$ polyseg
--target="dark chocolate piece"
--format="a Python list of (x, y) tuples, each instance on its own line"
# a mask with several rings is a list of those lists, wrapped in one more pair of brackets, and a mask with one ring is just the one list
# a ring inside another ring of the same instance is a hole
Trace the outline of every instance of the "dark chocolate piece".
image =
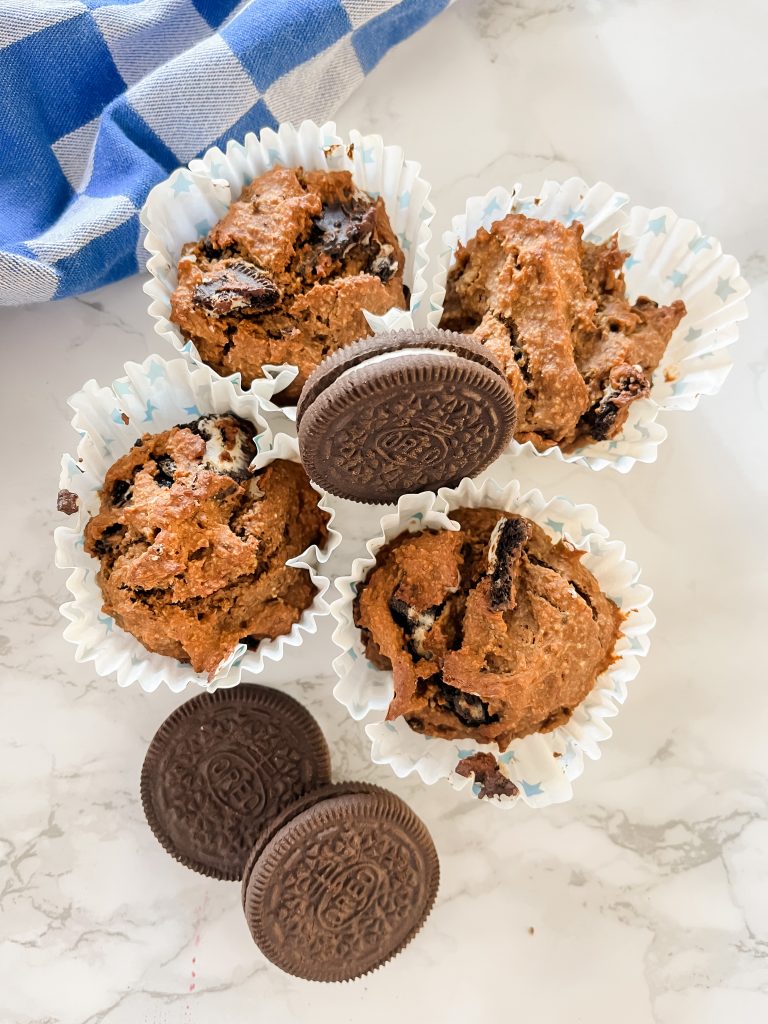
[(117, 480), (113, 485), (111, 493), (111, 501), (114, 506), (120, 507), (126, 504), (131, 498), (132, 490), (132, 486), (130, 482), (123, 480)]
[(159, 486), (167, 487), (171, 487), (174, 481), (174, 475), (176, 470), (176, 466), (173, 460), (170, 456), (161, 456), (156, 460), (157, 470), (155, 475), (155, 479)]
[(202, 283), (195, 288), (194, 301), (214, 316), (222, 316), (234, 313), (248, 314), (262, 312), (276, 305), (280, 300), (280, 293), (274, 282), (263, 270), (243, 260), (237, 260), (204, 276)]
[[(325, 206), (319, 216), (314, 219), (310, 237), (310, 244), (333, 258), (343, 258), (348, 256), (353, 248), (366, 245), (370, 242), (375, 228), (376, 216), (376, 205), (367, 195), (343, 204)], [(378, 253), (378, 243), (375, 247)]]
[(75, 514), (78, 510), (78, 495), (71, 491), (66, 489), (59, 489), (57, 497), (57, 511), (70, 515)]
[(650, 394), (651, 386), (646, 376), (638, 366), (621, 365), (612, 370), (603, 397), (585, 416), (592, 438), (598, 441), (609, 439), (617, 434), (626, 420), (629, 404)]
[(438, 676), (428, 681), (434, 688), (434, 694), (431, 698), (437, 706), (449, 711), (453, 714), (466, 726), (471, 728), (492, 723), (498, 721), (498, 716), (490, 712), (488, 703), (476, 694), (466, 692), (446, 683)]
[(234, 689), (202, 694), (181, 705), (161, 726), (148, 749), (141, 776), (141, 797), (147, 821), (159, 842), (176, 860), (198, 872), (222, 879), (239, 879), (253, 843), (266, 823), (294, 799), (330, 780), (330, 759), (327, 745), (316, 721), (302, 705), (283, 692), (251, 684), (242, 684)]
[(456, 773), (464, 777), (474, 774), (475, 782), (481, 787), (478, 794), (479, 798), (490, 798), (496, 796), (513, 797), (518, 795), (519, 791), (517, 785), (502, 772), (496, 758), (490, 752), (478, 752), (459, 761), (455, 769)]
[(422, 657), (430, 657), (429, 653), (425, 652), (423, 644), (427, 633), (432, 629), (444, 605), (436, 605), (419, 612), (404, 601), (394, 596), (390, 599), (389, 605), (393, 619), (403, 630), (409, 650), (416, 660)]
[(491, 610), (496, 611), (504, 607), (513, 608), (515, 603), (514, 596), (514, 574), (520, 561), (524, 547), (530, 536), (530, 528), (524, 519), (519, 517), (512, 518), (502, 517), (494, 529), (489, 544), (488, 559), (491, 584), (490, 600)]

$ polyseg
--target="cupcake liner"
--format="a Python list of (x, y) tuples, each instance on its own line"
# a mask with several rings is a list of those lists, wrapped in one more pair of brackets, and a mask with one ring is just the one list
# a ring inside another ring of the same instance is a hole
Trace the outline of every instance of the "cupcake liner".
[(631, 254), (623, 267), (629, 295), (632, 300), (644, 294), (663, 304), (682, 297), (688, 312), (675, 332), (654, 375), (651, 397), (634, 403), (624, 429), (617, 438), (584, 446), (566, 455), (558, 446), (539, 453), (531, 442), (510, 444), (512, 452), (526, 451), (599, 470), (609, 465), (625, 474), (637, 462), (654, 462), (667, 433), (657, 419), (660, 410), (693, 410), (703, 394), (714, 394), (720, 389), (732, 365), (731, 347), (738, 337), (738, 322), (747, 318), (746, 298), (750, 290), (734, 257), (724, 254), (719, 241), (702, 233), (694, 222), (680, 217), (667, 207), (648, 208), (630, 205), (629, 197), (602, 182), (591, 187), (579, 178), (571, 178), (562, 183), (546, 181), (538, 196), (522, 197), (499, 186), (467, 201), (464, 213), (453, 218), (451, 229), (443, 234), (444, 249), (433, 284), (428, 322), (437, 327), (442, 313), (447, 276), (459, 243), (466, 243), (482, 227), (486, 228), (512, 211), (542, 219), (556, 219), (568, 225), (576, 220), (583, 223), (585, 240), (601, 243), (618, 231), (620, 247)]
[(194, 365), (204, 365), (194, 344), (184, 338), (179, 328), (170, 321), (171, 297), (177, 283), (177, 264), (182, 245), (205, 235), (250, 182), (276, 165), (301, 166), (310, 170), (349, 170), (358, 186), (375, 197), (382, 196), (391, 223), (407, 259), (403, 279), (411, 291), (409, 310), (393, 309), (383, 316), (365, 314), (374, 331), (412, 325), (412, 318), (418, 312), (427, 293), (427, 247), (432, 236), (429, 226), (435, 209), (428, 199), (431, 187), (420, 175), (420, 164), (406, 159), (401, 148), (385, 145), (380, 135), (364, 135), (353, 129), (346, 139), (337, 134), (334, 121), (320, 126), (306, 120), (296, 128), (285, 122), (276, 131), (264, 129), (259, 136), (249, 132), (243, 142), (229, 141), (225, 152), (215, 146), (151, 190), (141, 213), (141, 223), (148, 229), (144, 245), (151, 255), (146, 266), (152, 277), (143, 288), (150, 297), (149, 313), (155, 320), (155, 331)]
[(76, 661), (93, 663), (99, 676), (114, 675), (122, 688), (137, 682), (148, 693), (163, 684), (178, 693), (192, 683), (210, 691), (239, 683), (243, 673), (260, 674), (267, 660), (280, 661), (286, 648), (300, 645), (306, 633), (316, 633), (318, 619), (328, 613), (327, 592), (331, 582), (318, 571), (342, 539), (332, 526), (334, 511), (321, 497), (320, 506), (331, 515), (328, 542), (321, 551), (314, 545), (287, 563), (309, 571), (317, 592), (315, 599), (289, 633), (261, 644), (255, 652), (240, 643), (211, 678), (172, 658), (147, 651), (133, 636), (123, 630), (102, 610), (103, 598), (95, 578), (100, 564), (84, 551), (83, 531), (89, 519), (99, 509), (99, 492), (108, 469), (145, 432), (159, 432), (204, 414), (232, 412), (254, 423), (255, 444), (259, 450), (259, 468), (278, 458), (299, 462), (298, 444), (284, 434), (272, 441), (272, 432), (263, 415), (263, 407), (283, 384), (285, 373), (261, 379), (246, 393), (235, 380), (220, 378), (206, 367), (190, 368), (182, 358), (167, 361), (153, 354), (141, 364), (126, 363), (125, 376), (102, 388), (93, 379), (68, 400), (75, 413), (71, 423), (80, 436), (76, 456), (62, 456), (60, 486), (77, 494), (79, 507), (75, 525), (58, 527), (55, 532), (56, 566), (73, 570), (66, 583), (73, 599), (61, 605), (62, 615), (69, 620), (63, 637), (76, 646)]
[[(477, 799), (479, 786), (455, 773), (457, 761), (481, 749), (497, 754), (500, 765), (519, 788), (518, 798), (493, 798), (488, 801), (507, 809), (520, 799), (531, 807), (543, 807), (572, 798), (572, 782), (584, 771), (584, 757), (600, 758), (600, 744), (612, 735), (606, 719), (615, 716), (626, 697), (628, 684), (639, 672), (639, 660), (649, 649), (649, 632), (656, 621), (650, 609), (652, 589), (639, 583), (639, 567), (627, 559), (623, 543), (611, 539), (592, 505), (576, 505), (565, 497), (545, 498), (538, 489), (522, 494), (517, 480), (503, 487), (490, 479), (480, 486), (467, 478), (456, 488), (402, 497), (396, 511), (381, 517), (379, 533), (363, 545), (366, 552), (353, 560), (350, 573), (335, 582), (341, 596), (332, 603), (331, 612), (337, 624), (332, 638), (342, 652), (333, 662), (338, 681), (333, 693), (356, 721), (366, 719), (366, 732), (372, 743), (372, 761), (389, 765), (400, 778), (415, 772), (428, 786), (446, 778), (453, 788)], [(480, 744), (470, 739), (450, 740), (422, 735), (411, 730), (402, 718), (387, 722), (384, 717), (393, 695), (392, 675), (373, 666), (366, 658), (360, 635), (353, 621), (353, 605), (359, 586), (375, 563), (376, 552), (398, 534), (431, 529), (458, 530), (458, 524), (450, 518), (451, 510), (464, 507), (493, 507), (518, 513), (538, 523), (555, 542), (564, 538), (585, 553), (583, 564), (595, 575), (602, 589), (626, 614), (615, 649), (616, 659), (565, 725), (547, 734), (536, 734), (514, 741), (502, 755), (495, 744)]]

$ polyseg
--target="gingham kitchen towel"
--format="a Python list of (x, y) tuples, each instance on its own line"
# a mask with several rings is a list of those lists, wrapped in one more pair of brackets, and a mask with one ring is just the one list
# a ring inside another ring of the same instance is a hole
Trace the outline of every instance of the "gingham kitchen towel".
[(0, 0), (0, 305), (67, 297), (142, 270), (145, 261), (138, 213), (150, 188), (171, 170), (215, 144), (287, 120), (326, 120), (392, 46), (404, 39), (448, 5), (448, 0), (138, 0)]

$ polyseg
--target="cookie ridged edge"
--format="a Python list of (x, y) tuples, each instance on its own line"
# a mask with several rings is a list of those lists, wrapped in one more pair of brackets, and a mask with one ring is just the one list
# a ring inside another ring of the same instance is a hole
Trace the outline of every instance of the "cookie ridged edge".
[(320, 976), (319, 972), (309, 972), (299, 975), (279, 961), (279, 952), (264, 934), (260, 937), (251, 925), (257, 905), (264, 898), (265, 886), (257, 879), (248, 886), (244, 907), (246, 921), (253, 940), (266, 958), (285, 973), (303, 980), (327, 983), (352, 981), (371, 974), (389, 962), (409, 944), (423, 927), (433, 908), (439, 887), (440, 867), (436, 849), (430, 833), (423, 821), (406, 803), (389, 790), (371, 786), (373, 792), (355, 793), (326, 798), (293, 817), (267, 843), (259, 860), (264, 858), (265, 874), (269, 877), (280, 868), (280, 862), (290, 844), (293, 831), (303, 828), (310, 832), (305, 818), (312, 813), (320, 816), (320, 822), (312, 828), (330, 824), (339, 817), (332, 812), (349, 801), (367, 797), (378, 802), (377, 807), (381, 820), (394, 823), (406, 829), (424, 854), (429, 881), (425, 902), (419, 918), (399, 943), (369, 967), (353, 975)]
[(418, 329), (404, 328), (399, 330), (362, 338), (330, 353), (312, 372), (305, 383), (297, 404), (296, 421), (298, 427), (302, 417), (319, 395), (346, 371), (375, 356), (397, 351), (404, 348), (422, 348), (425, 353), (437, 349), (449, 349), (457, 356), (485, 366), (505, 378), (501, 364), (485, 346), (468, 335), (439, 328)]
[[(369, 497), (333, 482), (333, 486), (328, 486), (328, 478), (321, 480), (316, 475), (318, 461), (315, 456), (316, 451), (307, 442), (306, 437), (322, 437), (333, 432), (335, 420), (340, 410), (348, 405), (349, 380), (337, 380), (318, 395), (306, 411), (303, 423), (304, 429), (299, 431), (299, 443), (302, 460), (308, 475), (321, 487), (340, 498), (370, 505), (380, 505), (394, 503), (400, 495), (408, 492), (404, 489), (389, 497)], [(505, 378), (484, 365), (467, 360), (460, 370), (464, 381), (484, 386), (489, 401), (497, 402), (500, 422), (506, 419), (507, 424), (487, 453), (476, 465), (468, 466), (456, 476), (440, 480), (423, 489), (435, 490), (439, 487), (454, 487), (465, 477), (476, 477), (502, 454), (513, 437), (517, 418), (517, 410), (513, 394)], [(423, 383), (451, 383), (458, 365), (429, 361), (429, 351), (425, 350), (424, 354), (412, 357), (398, 367), (391, 363), (362, 368), (359, 379), (353, 382), (354, 398), (358, 400), (374, 395), (388, 386), (396, 373), (402, 383), (414, 386)]]
[(196, 713), (200, 705), (250, 703), (257, 702), (267, 709), (278, 707), (292, 716), (294, 721), (301, 718), (307, 737), (307, 747), (317, 766), (319, 787), (330, 783), (331, 771), (330, 750), (320, 726), (307, 708), (292, 696), (280, 690), (254, 683), (243, 683), (236, 687), (220, 689), (210, 693), (202, 693), (181, 704), (160, 725), (149, 744), (142, 766), (140, 781), (140, 797), (145, 818), (150, 829), (161, 846), (177, 862), (199, 874), (225, 881), (239, 881), (242, 871), (234, 867), (222, 869), (204, 863), (176, 848), (171, 841), (155, 808), (152, 796), (152, 767), (163, 753), (165, 745), (183, 720)]

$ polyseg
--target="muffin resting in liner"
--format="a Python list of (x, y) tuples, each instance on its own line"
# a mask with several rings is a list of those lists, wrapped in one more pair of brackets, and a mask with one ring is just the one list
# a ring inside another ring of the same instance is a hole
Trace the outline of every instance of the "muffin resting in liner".
[(124, 375), (105, 388), (90, 380), (68, 400), (75, 413), (71, 424), (80, 437), (76, 453), (62, 456), (59, 508), (69, 514), (69, 523), (55, 529), (56, 565), (70, 570), (66, 583), (72, 597), (61, 606), (67, 640), (76, 646), (75, 660), (92, 664), (97, 675), (114, 677), (120, 686), (139, 685), (148, 693), (164, 685), (178, 693), (191, 684), (210, 690), (237, 685), (245, 673), (254, 676), (317, 630), (317, 620), (329, 612), (325, 596), (331, 583), (320, 571), (341, 539), (324, 496), (308, 483), (300, 463), (297, 442), (284, 434), (274, 437), (263, 410), (273, 409), (272, 396), (290, 380), (290, 372), (258, 379), (247, 393), (236, 380), (219, 378), (208, 368), (152, 355), (141, 364), (126, 363)]
[[(647, 650), (654, 617), (650, 609), (651, 590), (640, 583), (638, 566), (627, 558), (623, 543), (609, 538), (592, 505), (576, 505), (565, 497), (546, 499), (537, 489), (523, 493), (516, 479), (503, 485), (487, 477), (478, 482), (466, 478), (455, 488), (401, 497), (395, 511), (380, 516), (378, 533), (351, 546), (351, 571), (335, 581), (339, 596), (330, 607), (337, 624), (333, 638), (340, 652), (333, 663), (338, 680), (333, 693), (354, 720), (364, 721), (375, 764), (387, 764), (400, 778), (415, 772), (428, 786), (444, 779), (465, 794), (507, 809), (520, 800), (536, 808), (567, 800), (587, 758), (597, 758), (611, 733), (606, 720), (617, 714)], [(394, 556), (414, 541), (422, 572), (401, 573)], [(447, 659), (464, 672), (464, 690), (433, 678)], [(465, 546), (449, 539), (473, 534), (475, 543)], [(450, 557), (431, 551), (432, 544), (454, 551)], [(379, 587), (375, 581), (379, 558), (384, 569)], [(514, 465), (497, 464), (497, 477)], [(381, 620), (374, 635), (370, 615)], [(570, 657), (569, 674), (559, 659)]]
[(387, 711), (387, 720), (403, 716), (412, 729), (438, 737), (495, 742), (503, 752), (512, 740), (537, 732), (548, 732), (565, 723), (611, 662), (621, 619), (619, 609), (602, 593), (595, 578), (581, 563), (582, 554), (563, 541), (554, 544), (540, 526), (528, 519), (492, 508), (456, 509), (451, 516), (461, 529), (401, 534), (377, 553), (376, 565), (358, 589), (354, 620), (361, 629), (369, 661), (393, 673), (394, 697)]
[(519, 407), (516, 440), (543, 450), (558, 444), (565, 452), (584, 444), (612, 439), (621, 432), (633, 403), (650, 394), (652, 375), (662, 359), (669, 340), (687, 311), (680, 298), (666, 307), (643, 295), (633, 303), (628, 302), (622, 266), (628, 254), (619, 249), (616, 235), (597, 245), (583, 240), (583, 225), (576, 220), (568, 227), (559, 222), (512, 213), (479, 232), (457, 250), (455, 262), (449, 272), (441, 327), (471, 333), (501, 361)]
[(156, 434), (145, 434), (109, 469), (102, 488), (100, 510), (85, 527), (85, 551), (101, 560), (98, 581), (104, 596), (104, 611), (149, 650), (190, 663), (195, 671), (211, 673), (242, 642), (256, 648), (261, 641), (288, 633), (314, 599), (315, 589), (306, 570), (288, 566), (286, 562), (312, 545), (325, 543), (327, 515), (318, 507), (318, 498), (300, 464), (278, 459), (253, 476), (249, 468), (257, 453), (251, 425), (232, 415), (209, 415)]
[(264, 365), (294, 364), (300, 372), (279, 400), (295, 403), (307, 378), (327, 353), (372, 332), (362, 311), (380, 315), (407, 304), (403, 286), (405, 257), (393, 231), (382, 198), (373, 198), (356, 186), (349, 171), (306, 171), (302, 168), (275, 167), (250, 183), (203, 239), (185, 244), (178, 266), (178, 284), (171, 298), (172, 320), (194, 343), (202, 359), (222, 375), (239, 372), (246, 386), (262, 374)]

